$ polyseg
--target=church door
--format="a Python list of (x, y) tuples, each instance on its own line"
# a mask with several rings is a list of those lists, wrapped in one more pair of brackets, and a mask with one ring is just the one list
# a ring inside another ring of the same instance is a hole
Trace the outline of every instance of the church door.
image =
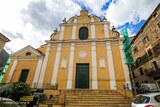
[(28, 76), (29, 70), (27, 69), (23, 69), (19, 80), (21, 82), (26, 82)]
[(77, 64), (76, 65), (76, 79), (75, 88), (85, 89), (89, 89), (89, 65), (90, 64), (86, 63), (79, 64), (81, 63)]

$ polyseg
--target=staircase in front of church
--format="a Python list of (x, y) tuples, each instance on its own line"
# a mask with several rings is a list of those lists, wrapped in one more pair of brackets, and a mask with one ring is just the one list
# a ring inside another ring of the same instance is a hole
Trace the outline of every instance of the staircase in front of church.
[(62, 102), (64, 101), (64, 106), (67, 107), (130, 107), (130, 103), (129, 99), (117, 92), (118, 91), (112, 90), (86, 90), (78, 89), (80, 90), (76, 89), (78, 90), (73, 89), (75, 90), (60, 90), (60, 92), (59, 101)]

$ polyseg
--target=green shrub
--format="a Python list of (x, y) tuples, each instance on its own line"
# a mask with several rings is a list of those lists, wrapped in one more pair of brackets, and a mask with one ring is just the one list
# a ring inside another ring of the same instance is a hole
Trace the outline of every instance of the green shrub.
[(31, 94), (31, 90), (30, 86), (26, 83), (20, 82), (16, 82), (14, 83), (10, 83), (2, 86), (0, 92), (1, 90), (1, 97), (5, 97), (10, 98), (16, 101), (19, 101), (20, 97), (30, 95)]

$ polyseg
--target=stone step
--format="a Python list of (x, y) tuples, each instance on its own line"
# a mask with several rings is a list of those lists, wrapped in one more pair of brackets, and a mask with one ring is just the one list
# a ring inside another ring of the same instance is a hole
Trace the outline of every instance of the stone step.
[(64, 92), (65, 95), (122, 95), (117, 92), (111, 93), (103, 92), (105, 93), (98, 92), (100, 93), (88, 92), (89, 93), (85, 92), (74, 92), (76, 93), (72, 92), (71, 93), (69, 92)]
[[(75, 89), (77, 90), (73, 89), (75, 90), (60, 90), (58, 99), (55, 101), (50, 101), (50, 103), (55, 102), (53, 103), (62, 105), (65, 104), (65, 107), (130, 107), (130, 104), (129, 99), (126, 98), (122, 95), (116, 91), (114, 90), (85, 90)], [(59, 102), (57, 101), (61, 101)]]
[(123, 99), (127, 99), (124, 97), (115, 97), (117, 96), (113, 97), (99, 97), (101, 96), (97, 97), (93, 97), (87, 96), (88, 97), (84, 96), (73, 96), (71, 97), (67, 97), (64, 99), (91, 99), (89, 100), (96, 99), (108, 99), (115, 100), (113, 99), (117, 100), (118, 98), (118, 100)]
[(60, 91), (63, 92), (70, 92), (73, 93), (71, 92), (77, 93), (75, 92), (82, 93), (80, 92), (87, 93), (118, 93), (115, 91)]
[(67, 96), (66, 95), (65, 99), (113, 99), (111, 100), (118, 99), (130, 99), (122, 96), (106, 97), (108, 96), (69, 96), (71, 97)]
[(72, 93), (119, 93), (113, 90), (62, 90), (59, 92)]
[(64, 92), (69, 93), (67, 92), (72, 93), (119, 93), (115, 91), (62, 91), (60, 92)]
[(123, 101), (114, 101), (110, 102), (104, 101), (93, 101), (95, 102), (91, 101), (72, 101), (74, 102), (71, 101), (67, 102), (66, 100), (65, 104), (77, 104), (81, 105), (85, 104), (92, 105), (98, 104), (98, 105), (111, 104), (129, 104), (129, 102), (125, 101), (121, 102)]
[(116, 105), (65, 105), (65, 107), (131, 107), (131, 105), (118, 105), (114, 104)]
[(113, 101), (114, 103), (114, 101), (125, 102), (123, 101), (128, 102), (128, 100), (124, 99), (114, 99), (116, 100), (112, 99), (66, 99), (66, 101), (82, 101), (91, 102), (95, 101), (93, 102), (98, 101), (107, 101), (105, 102), (109, 101)]
[(124, 104), (119, 104), (105, 103), (97, 104), (89, 103), (91, 104), (87, 103), (89, 104), (83, 104), (75, 103), (77, 104), (69, 103), (68, 104), (67, 103), (65, 107), (71, 106), (72, 107), (86, 107), (84, 106), (91, 107), (103, 107), (101, 106), (108, 107), (131, 107), (131, 104), (128, 103)]
[(124, 98), (122, 99), (115, 99), (111, 98), (107, 99), (100, 98), (102, 99), (94, 98), (90, 99), (86, 98), (81, 99), (83, 98), (74, 98), (76, 99), (72, 98), (66, 98), (66, 100), (76, 100), (74, 101), (78, 100), (82, 100), (89, 101), (87, 100), (92, 101), (97, 101), (95, 100), (99, 101), (103, 100), (101, 101), (115, 101), (113, 100), (118, 101), (116, 100), (121, 101), (125, 100), (128, 101), (130, 100)]
[(70, 95), (120, 95), (122, 94), (116, 93), (65, 93), (63, 94)]
[(64, 93), (67, 95), (120, 95), (122, 94), (116, 93)]
[(74, 101), (78, 100), (82, 100), (89, 101), (87, 100), (92, 101), (97, 101), (95, 100), (100, 101), (102, 100), (103, 101), (115, 101), (113, 100), (118, 101), (116, 100), (120, 101), (124, 101), (123, 100), (129, 101), (129, 99), (121, 98), (66, 98), (66, 100), (76, 100)]
[(101, 94), (97, 95), (84, 95), (80, 94), (78, 95), (66, 95), (66, 97), (107, 97), (105, 98), (114, 97), (120, 97), (120, 98), (125, 96), (119, 95), (99, 95)]

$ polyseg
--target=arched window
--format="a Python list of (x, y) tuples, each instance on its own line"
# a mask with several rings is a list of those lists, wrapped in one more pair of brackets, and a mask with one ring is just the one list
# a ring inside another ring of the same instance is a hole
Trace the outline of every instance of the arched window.
[(88, 39), (88, 28), (84, 27), (82, 27), (81, 29), (80, 27), (79, 34), (79, 38), (80, 40), (84, 40)]

